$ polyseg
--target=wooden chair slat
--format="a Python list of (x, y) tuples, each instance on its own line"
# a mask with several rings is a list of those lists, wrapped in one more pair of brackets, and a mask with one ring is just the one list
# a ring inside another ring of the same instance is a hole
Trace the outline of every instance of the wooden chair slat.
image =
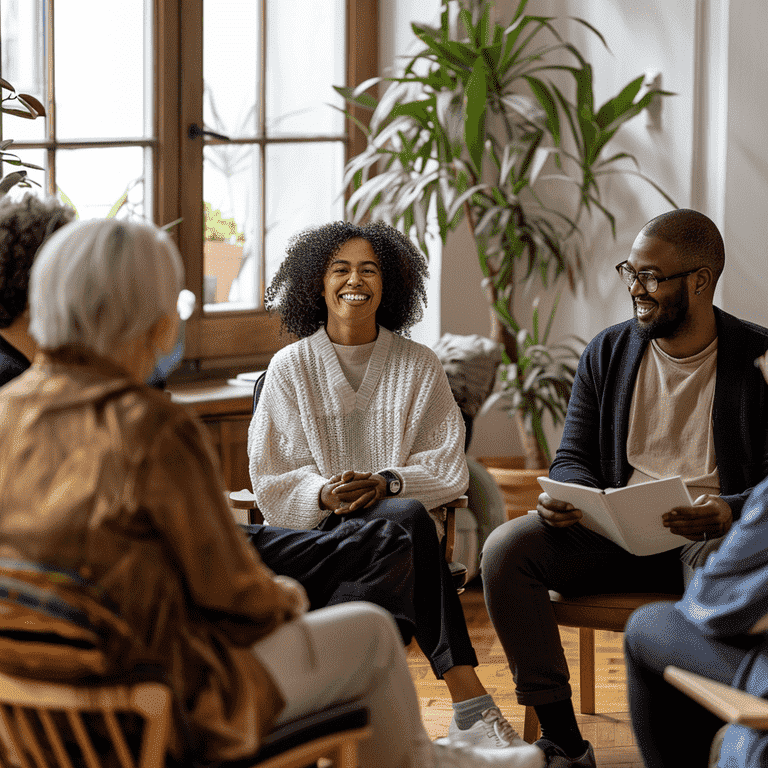
[(123, 735), (122, 731), (113, 710), (104, 710), (103, 715), (114, 748), (120, 762), (121, 768), (136, 768), (132, 755)]
[(11, 717), (12, 709), (9, 705), (4, 704), (0, 704), (0, 738), (7, 753), (7, 761), (14, 766), (21, 766), (21, 768), (29, 768), (29, 765), (24, 756), (19, 753), (19, 739), (17, 734)]
[(21, 707), (14, 707), (14, 717), (18, 726), (18, 731), (22, 743), (18, 744), (17, 751), (22, 751), (25, 746), (32, 754), (38, 768), (49, 768), (49, 764), (45, 757), (43, 750), (33, 729), (30, 725), (27, 716)]
[(99, 760), (81, 716), (80, 712), (72, 710), (67, 710), (66, 714), (78, 744), (83, 754), (87, 768), (101, 768)]
[(49, 742), (56, 758), (59, 764), (59, 768), (74, 768), (72, 764), (58, 729), (48, 709), (39, 709), (38, 714)]

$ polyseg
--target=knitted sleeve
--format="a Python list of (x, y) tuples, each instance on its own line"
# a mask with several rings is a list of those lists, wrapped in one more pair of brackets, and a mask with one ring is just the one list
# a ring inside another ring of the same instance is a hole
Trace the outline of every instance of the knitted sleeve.
[(456, 498), (465, 492), (470, 481), (464, 453), (464, 423), (441, 364), (432, 351), (426, 348), (418, 363), (417, 380), (414, 384), (416, 391), (408, 417), (408, 431), (405, 442), (410, 442), (410, 450), (404, 466), (380, 468), (395, 470), (403, 479), (402, 496), (417, 499), (429, 510)]
[(266, 524), (296, 529), (312, 529), (330, 513), (319, 506), (319, 493), (326, 481), (319, 471), (309, 447), (295, 394), (276, 356), (270, 364), (259, 403), (250, 425), (248, 439), (249, 470), (254, 493)]

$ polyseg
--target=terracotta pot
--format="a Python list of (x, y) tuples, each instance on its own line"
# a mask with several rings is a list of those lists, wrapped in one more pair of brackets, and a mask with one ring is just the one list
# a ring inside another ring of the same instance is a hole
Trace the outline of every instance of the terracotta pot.
[(478, 461), (483, 464), (494, 479), (499, 487), (505, 503), (506, 519), (510, 520), (526, 514), (530, 510), (536, 509), (538, 497), (541, 492), (541, 488), (537, 480), (538, 476), (548, 476), (548, 468), (534, 469), (525, 469), (525, 456), (506, 456), (504, 457), (478, 457)]

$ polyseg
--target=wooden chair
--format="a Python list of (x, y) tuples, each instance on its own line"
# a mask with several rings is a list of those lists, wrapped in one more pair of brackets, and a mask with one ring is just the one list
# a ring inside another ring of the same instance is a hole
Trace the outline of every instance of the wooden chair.
[[(80, 687), (29, 680), (0, 673), (0, 742), (3, 746), (2, 766), (20, 766), (24, 768), (72, 768), (78, 766), (97, 768), (107, 765), (106, 755), (112, 756), (111, 765), (118, 765), (122, 768), (160, 768), (164, 765), (171, 725), (171, 697), (169, 688), (159, 683), (140, 683), (130, 686)], [(125, 714), (137, 714), (144, 723), (138, 754), (134, 754), (129, 746), (129, 738), (123, 726)]]
[[(660, 593), (634, 593), (600, 594), (567, 598), (554, 591), (550, 591), (550, 600), (559, 626), (577, 627), (579, 631), (579, 658), (581, 703), (580, 712), (584, 714), (595, 714), (595, 647), (594, 630), (606, 630), (623, 632), (630, 615), (636, 608), (651, 602), (680, 599), (680, 595)], [(540, 735), (540, 726), (533, 706), (526, 705), (523, 738), (531, 744)]]
[[(171, 692), (165, 685), (153, 682), (122, 686), (87, 687), (36, 681), (0, 674), (0, 743), (3, 755), (0, 765), (24, 768), (98, 768), (118, 766), (122, 768), (164, 768), (171, 727)], [(358, 742), (371, 734), (366, 710), (355, 703), (331, 708), (280, 727), (265, 738), (256, 759), (230, 764), (235, 768), (305, 768), (323, 758), (336, 768), (356, 768)], [(129, 746), (133, 740), (124, 725), (128, 713), (140, 716), (144, 725), (138, 750)]]
[(761, 731), (768, 730), (768, 701), (730, 686), (673, 666), (667, 666), (664, 672), (664, 679), (727, 723), (716, 734), (710, 750), (708, 768), (716, 768), (720, 762), (720, 753), (727, 725), (739, 725)]
[(768, 701), (764, 699), (694, 673), (669, 665), (664, 672), (665, 680), (686, 694), (694, 700), (729, 724), (735, 724), (759, 730), (768, 730)]

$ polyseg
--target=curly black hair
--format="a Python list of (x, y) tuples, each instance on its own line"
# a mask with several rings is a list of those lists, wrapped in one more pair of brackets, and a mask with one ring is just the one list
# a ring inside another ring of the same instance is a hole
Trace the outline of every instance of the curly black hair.
[(30, 272), (35, 255), (45, 240), (54, 232), (75, 218), (74, 210), (54, 199), (44, 200), (29, 193), (20, 200), (14, 201), (7, 197), (0, 199), (0, 328), (7, 328), (23, 313), (27, 305)]
[(303, 231), (291, 238), (286, 251), (286, 255), (265, 293), (267, 309), (278, 314), (284, 329), (299, 338), (310, 336), (327, 322), (327, 306), (322, 295), (324, 274), (331, 259), (346, 242), (361, 237), (369, 242), (380, 263), (382, 274), (382, 300), (376, 314), (377, 323), (393, 332), (406, 336), (411, 327), (421, 319), (427, 301), (425, 282), (428, 275), (426, 259), (406, 236), (387, 224), (380, 222), (358, 225), (343, 221), (338, 221)]

